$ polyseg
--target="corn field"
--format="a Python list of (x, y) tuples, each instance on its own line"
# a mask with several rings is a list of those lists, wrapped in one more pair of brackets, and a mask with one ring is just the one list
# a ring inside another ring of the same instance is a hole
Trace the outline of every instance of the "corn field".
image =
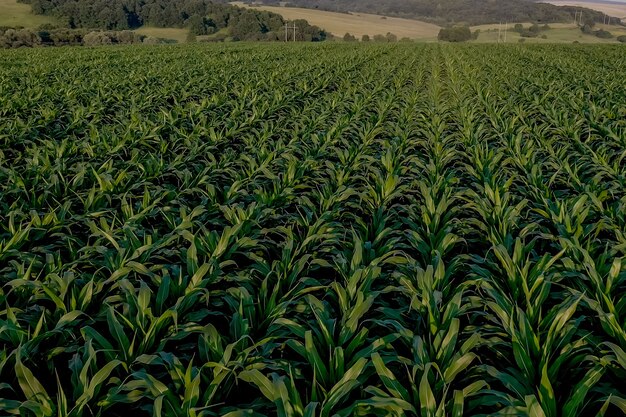
[(620, 416), (626, 413), (626, 54), (620, 46), (366, 45), (241, 45), (0, 50), (0, 415), (75, 417), (100, 416), (269, 416), (292, 417), (371, 416), (531, 416), (535, 417)]

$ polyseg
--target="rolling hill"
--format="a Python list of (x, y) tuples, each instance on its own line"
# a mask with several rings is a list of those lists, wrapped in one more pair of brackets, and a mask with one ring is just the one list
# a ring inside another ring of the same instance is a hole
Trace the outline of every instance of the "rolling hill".
[(15, 0), (0, 0), (0, 26), (13, 27), (19, 26), (28, 27), (36, 27), (43, 24), (52, 23), (50, 24), (56, 23), (56, 19), (50, 16), (36, 15), (32, 13), (31, 6), (27, 4), (19, 3)]
[[(255, 9), (281, 14), (286, 19), (291, 20), (304, 19), (313, 25), (320, 27), (336, 36), (342, 37), (347, 32), (359, 38), (365, 35), (385, 34), (390, 32), (401, 38), (406, 37), (411, 39), (428, 40), (436, 40), (440, 27), (434, 24), (416, 20), (375, 15), (363, 13), (341, 13), (312, 9), (274, 6), (254, 6)], [(236, 2), (235, 5), (246, 6), (243, 2)]]
[(277, 0), (254, 0), (259, 4), (276, 6), (286, 4), (291, 7), (296, 7), (339, 12), (358, 12), (429, 21), (441, 25), (456, 23), (464, 23), (473, 25), (495, 23), (502, 21), (517, 22), (524, 22), (529, 21), (546, 23), (565, 22), (573, 21), (576, 13), (582, 10), (584, 15), (584, 19), (602, 22), (603, 13), (596, 11), (573, 6), (565, 6), (561, 7), (551, 4), (526, 0), (441, 0), (436, 2), (431, 0), (291, 0), (284, 2)]
[(626, 3), (610, 2), (575, 1), (565, 0), (555, 0), (548, 2), (558, 6), (574, 6), (583, 7), (599, 11), (608, 15), (618, 17), (622, 22), (626, 23)]

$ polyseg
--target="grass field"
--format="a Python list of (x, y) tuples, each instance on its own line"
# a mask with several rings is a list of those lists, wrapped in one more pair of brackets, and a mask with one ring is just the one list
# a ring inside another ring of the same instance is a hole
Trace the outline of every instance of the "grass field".
[[(309, 9), (286, 7), (260, 6), (253, 6), (257, 9), (265, 10), (277, 13), (290, 20), (303, 19), (328, 31), (336, 36), (341, 37), (348, 32), (360, 38), (364, 34), (372, 36), (378, 34), (384, 34), (391, 32), (400, 38), (405, 37), (422, 40), (436, 40), (440, 28), (433, 24), (410, 19), (404, 19), (361, 13), (351, 13), (353, 14), (331, 12)], [(245, 6), (244, 4), (235, 2), (234, 4)]]
[(15, 0), (0, 0), (0, 26), (8, 26), (13, 27), (22, 26), (28, 28), (34, 28), (47, 23), (56, 23), (55, 19), (47, 16), (33, 15), (30, 5), (19, 3)]
[[(526, 43), (571, 43), (575, 41), (588, 44), (595, 44), (618, 43), (617, 36), (626, 35), (626, 27), (615, 25), (605, 25), (599, 24), (593, 29), (603, 29), (611, 32), (614, 36), (609, 39), (604, 39), (588, 34), (583, 34), (578, 26), (574, 24), (562, 23), (551, 24), (549, 30), (541, 32), (539, 37), (533, 38), (524, 38)], [(476, 43), (493, 43), (498, 41), (498, 25), (482, 25), (471, 28), (474, 30), (479, 29), (481, 32)], [(509, 43), (517, 43), (521, 38), (519, 34), (511, 30), (514, 25), (509, 25), (506, 40)], [(524, 27), (528, 27), (531, 23), (524, 23)], [(545, 35), (547, 39), (542, 39), (540, 35)], [(502, 32), (502, 41), (504, 41), (504, 32)], [(501, 29), (504, 31), (504, 25)]]
[(203, 417), (437, 417), (537, 417), (622, 416), (626, 411), (626, 120), (624, 71), (626, 60), (623, 45), (544, 45), (350, 44), (338, 43), (190, 45), (0, 50), (0, 338), (0, 415), (53, 417), (192, 416)]
[(189, 32), (187, 29), (175, 28), (165, 28), (147, 27), (145, 26), (135, 30), (138, 33), (146, 36), (150, 36), (158, 38), (169, 39), (175, 40), (179, 43), (185, 43)]

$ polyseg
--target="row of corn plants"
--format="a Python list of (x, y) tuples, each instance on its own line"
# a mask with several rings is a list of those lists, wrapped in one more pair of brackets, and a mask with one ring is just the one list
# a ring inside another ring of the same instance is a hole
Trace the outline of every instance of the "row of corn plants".
[(348, 45), (243, 45), (231, 46), (198, 45), (134, 48), (0, 51), (0, 415), (75, 417), (102, 416), (270, 416), (293, 417), (368, 416), (534, 416), (538, 417), (613, 416), (626, 414), (626, 239), (626, 54), (615, 46)]

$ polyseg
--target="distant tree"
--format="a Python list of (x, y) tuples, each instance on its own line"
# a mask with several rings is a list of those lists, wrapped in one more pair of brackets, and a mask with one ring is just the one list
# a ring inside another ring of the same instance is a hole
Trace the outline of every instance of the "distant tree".
[(109, 45), (112, 44), (112, 39), (105, 33), (101, 31), (94, 31), (86, 34), (83, 38), (83, 43), (87, 46)]
[[(521, 24), (521, 29), (515, 31), (517, 31), (520, 35), (521, 37), (528, 38), (533, 38), (538, 37), (541, 29), (539, 25), (535, 24), (534, 24), (529, 27), (528, 29), (524, 28)], [(516, 24), (516, 30), (518, 27)]]
[(158, 38), (150, 36), (147, 36), (143, 41), (144, 44), (149, 45), (156, 45), (161, 43), (161, 42)]
[[(317, 42), (326, 40), (328, 35), (325, 31), (317, 26), (311, 25), (305, 19), (298, 19), (292, 22), (296, 27), (296, 41)], [(284, 40), (284, 23), (274, 22), (270, 27), (272, 32), (275, 32), (278, 36), (277, 40)], [(272, 40), (272, 35), (266, 35), (266, 40)]]
[(87, 32), (83, 29), (60, 29), (58, 30), (50, 31), (50, 36), (55, 46), (72, 45), (80, 45), (83, 43), (83, 39)]
[(604, 30), (601, 29), (594, 32), (594, 33), (596, 37), (604, 39), (609, 39), (613, 37), (613, 35), (611, 32)]
[(518, 33), (524, 30), (524, 26), (520, 23), (518, 23), (514, 25), (514, 29), (513, 30)]
[(0, 38), (0, 47), (9, 48), (32, 47), (37, 45), (40, 43), (40, 39), (36, 33), (28, 29), (6, 29)]
[(39, 41), (41, 45), (49, 46), (53, 46), (54, 42), (51, 37), (50, 32), (46, 30), (39, 30), (37, 33), (38, 38), (39, 36)]
[(343, 38), (344, 41), (347, 42), (353, 42), (357, 41), (356, 37), (353, 35), (349, 33), (346, 33)]
[(455, 27), (442, 28), (438, 34), (438, 38), (440, 41), (455, 42), (464, 42), (472, 39), (472, 34), (468, 26), (453, 26)]
[(375, 34), (373, 38), (374, 42), (386, 42), (387, 40), (386, 36), (381, 34)]
[(203, 35), (207, 35), (207, 26), (205, 23), (205, 19), (199, 15), (195, 14), (187, 20), (189, 31), (194, 34), (202, 36)]
[(626, 43), (626, 35), (622, 35), (617, 37), (617, 41), (618, 41), (622, 43)]
[(477, 40), (479, 36), (481, 31), (479, 30), (481, 29), (476, 29), (472, 34), (472, 39)]
[(365, 33), (362, 37), (361, 41), (364, 42), (370, 42), (370, 36), (366, 34)]
[(389, 31), (386, 35), (386, 40), (391, 43), (393, 42), (397, 42), (398, 39), (396, 35), (390, 32)]
[(538, 36), (538, 33), (536, 32), (530, 31), (529, 29), (525, 29), (520, 32), (520, 36), (524, 38), (534, 38)]
[(593, 34), (593, 30), (595, 25), (595, 22), (587, 22), (581, 27), (581, 31), (586, 34)]
[(186, 42), (188, 43), (192, 43), (196, 42), (197, 38), (196, 34), (191, 30), (189, 30), (187, 35), (186, 38)]
[(118, 32), (115, 36), (117, 43), (124, 44), (130, 44), (141, 43), (144, 37), (144, 36), (140, 35), (135, 32), (128, 30), (123, 30), (125, 31)]

